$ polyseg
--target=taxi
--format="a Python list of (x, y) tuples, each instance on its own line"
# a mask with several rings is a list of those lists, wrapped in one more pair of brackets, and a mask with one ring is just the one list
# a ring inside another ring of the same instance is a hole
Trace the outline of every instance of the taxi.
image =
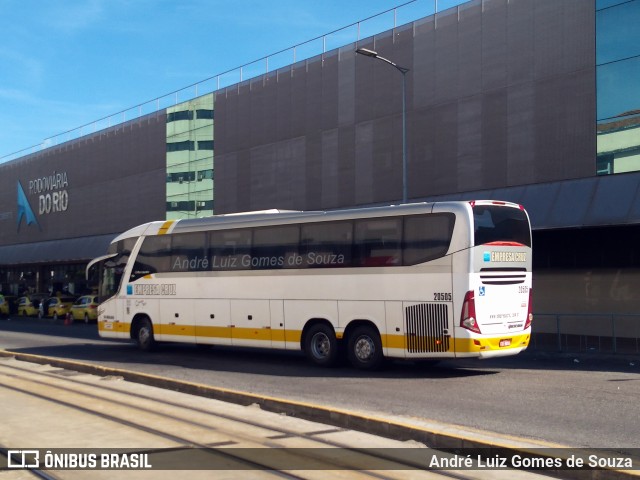
[(39, 305), (34, 303), (30, 296), (23, 296), (18, 299), (16, 303), (17, 305), (17, 312), (19, 316), (37, 316), (39, 309)]
[(89, 321), (97, 321), (97, 317), (98, 297), (89, 295), (87, 296), (83, 296), (77, 299), (75, 303), (71, 307), (71, 313), (74, 320), (84, 320), (85, 323), (89, 323)]
[(64, 318), (71, 310), (73, 303), (73, 297), (51, 297), (47, 302), (47, 311), (46, 316), (49, 316), (56, 320), (59, 318)]
[(4, 297), (4, 296), (0, 294), (0, 315), (6, 315), (8, 316), (10, 312), (9, 300)]

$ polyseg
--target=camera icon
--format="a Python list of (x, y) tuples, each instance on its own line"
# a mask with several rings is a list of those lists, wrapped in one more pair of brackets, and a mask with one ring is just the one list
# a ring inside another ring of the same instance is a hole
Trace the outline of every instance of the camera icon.
[(39, 450), (8, 450), (7, 455), (7, 467), (10, 468), (20, 469), (39, 468), (40, 464), (39, 457), (40, 453)]

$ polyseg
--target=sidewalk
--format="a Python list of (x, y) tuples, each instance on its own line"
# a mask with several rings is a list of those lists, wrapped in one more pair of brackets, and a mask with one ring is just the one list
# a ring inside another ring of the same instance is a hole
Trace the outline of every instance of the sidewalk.
[[(250, 448), (254, 447), (289, 448), (309, 447), (322, 450), (327, 444), (318, 440), (337, 442), (349, 451), (364, 449), (400, 450), (422, 456), (435, 451), (424, 447), (428, 445), (474, 457), (477, 448), (489, 453), (489, 458), (509, 459), (528, 456), (543, 458), (546, 454), (587, 455), (584, 451), (575, 452), (561, 445), (533, 441), (418, 419), (408, 424), (406, 418), (371, 416), (366, 412), (346, 411), (163, 378), (151, 375), (50, 358), (0, 352), (0, 391), (6, 421), (0, 431), (0, 446), (7, 449), (35, 447), (40, 449), (89, 448), (101, 454), (110, 449), (133, 449), (137, 452), (186, 446)], [(540, 477), (528, 472), (498, 468), (481, 470), (455, 469), (457, 475), (463, 472), (465, 478), (526, 479)], [(634, 471), (562, 470), (560, 478), (640, 478)], [(216, 416), (215, 420), (197, 420), (211, 425), (198, 433), (203, 439), (194, 440), (194, 423), (204, 412)], [(86, 478), (86, 470), (64, 470), (62, 478)], [(247, 424), (261, 425), (257, 437), (246, 438), (250, 429)], [(187, 412), (186, 422), (178, 422), (184, 408), (195, 408), (200, 413)], [(90, 472), (92, 478), (107, 478), (108, 469)], [(357, 471), (338, 470), (337, 477), (350, 478)], [(241, 422), (240, 426), (221, 427), (233, 417)], [(22, 379), (16, 368), (35, 378)], [(128, 409), (132, 397), (136, 399), (133, 412)], [(151, 472), (137, 472), (132, 472), (143, 476)], [(264, 428), (277, 430), (269, 434)], [(411, 471), (415, 474), (432, 472)]]
[[(26, 478), (21, 465), (37, 465), (63, 479), (88, 478), (176, 478), (176, 470), (187, 471), (190, 478), (211, 478), (212, 470), (217, 478), (270, 478), (274, 476), (265, 465), (282, 470), (290, 470), (298, 478), (368, 478), (367, 470), (378, 470), (386, 478), (442, 478), (437, 472), (418, 469), (410, 465), (453, 458), (447, 454), (430, 449), (416, 442), (405, 442), (265, 411), (254, 403), (244, 406), (126, 381), (116, 372), (106, 377), (85, 374), (51, 365), (25, 362), (0, 356), (0, 392), (5, 420), (0, 433), (0, 448), (12, 452), (11, 460), (0, 458), (0, 469), (1, 478), (14, 479)], [(456, 473), (467, 479), (534, 480), (541, 477), (537, 474), (508, 469), (461, 470)]]

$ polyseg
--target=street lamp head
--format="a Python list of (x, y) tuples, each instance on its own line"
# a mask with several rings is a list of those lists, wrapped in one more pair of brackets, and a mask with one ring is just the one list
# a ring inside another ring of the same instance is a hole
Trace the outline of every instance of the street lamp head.
[(375, 51), (369, 49), (363, 48), (358, 48), (355, 53), (375, 58), (378, 57), (378, 53)]

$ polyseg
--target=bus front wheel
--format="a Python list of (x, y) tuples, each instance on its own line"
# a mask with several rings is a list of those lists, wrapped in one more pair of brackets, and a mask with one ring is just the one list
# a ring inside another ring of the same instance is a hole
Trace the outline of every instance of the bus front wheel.
[(311, 326), (305, 337), (305, 354), (312, 362), (319, 366), (328, 367), (335, 365), (338, 357), (338, 346), (335, 333), (331, 327), (323, 323), (319, 323)]
[(142, 318), (139, 322), (138, 326), (136, 331), (135, 340), (138, 346), (141, 350), (148, 351), (152, 350), (154, 348), (155, 344), (153, 329), (151, 322), (148, 318)]
[(374, 370), (380, 367), (384, 358), (380, 336), (376, 330), (369, 326), (360, 326), (355, 329), (349, 337), (348, 344), (348, 357), (351, 364), (358, 369), (367, 370)]

